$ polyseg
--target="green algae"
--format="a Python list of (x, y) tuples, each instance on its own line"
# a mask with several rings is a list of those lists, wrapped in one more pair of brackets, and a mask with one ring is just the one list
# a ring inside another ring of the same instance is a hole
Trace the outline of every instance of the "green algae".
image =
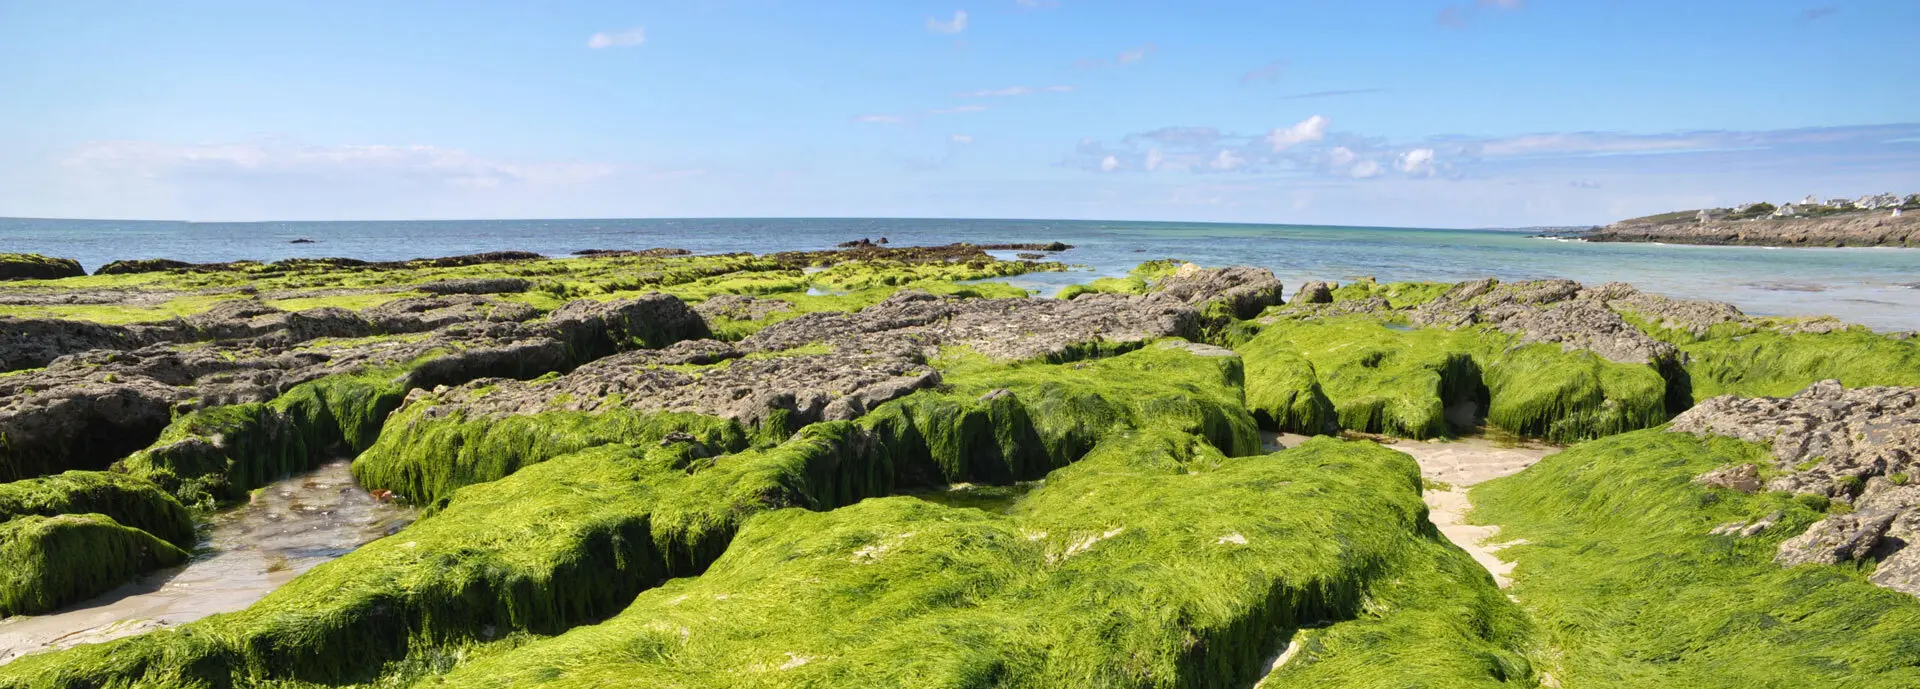
[(1378, 283), (1372, 277), (1338, 286), (1331, 292), (1335, 301), (1352, 301), (1379, 298), (1386, 300), (1394, 309), (1409, 309), (1439, 298), (1454, 286), (1450, 283), (1412, 282)]
[(769, 293), (762, 296), (787, 303), (790, 308), (772, 312), (759, 319), (707, 318), (715, 339), (734, 341), (742, 339), (770, 325), (806, 314), (820, 312), (851, 312), (874, 305), (902, 290), (918, 290), (941, 296), (988, 299), (1023, 298), (1029, 296), (1024, 289), (1001, 283), (990, 282), (966, 283), (932, 280), (893, 286), (872, 288), (842, 293), (824, 294), (803, 294), (804, 287), (793, 292)]
[(1403, 330), (1368, 315), (1310, 319), (1279, 318), (1235, 346), (1248, 362), (1247, 401), (1254, 414), (1273, 430), (1311, 434), (1343, 429), (1421, 439), (1450, 435), (1469, 419), (1448, 417), (1448, 407), (1470, 402), (1489, 425), (1514, 433), (1565, 443), (1656, 425), (1669, 418), (1668, 383), (1656, 366), (1608, 362), (1585, 351), (1564, 351), (1550, 344), (1521, 345), (1513, 336), (1482, 328)]
[[(781, 509), (747, 519), (732, 547), (704, 574), (643, 593), (613, 619), (478, 660), (447, 675), (445, 686), (654, 686), (1151, 687), (1251, 685), (1288, 629), (1361, 614), (1366, 589), (1417, 543), (1436, 543), (1424, 525), (1416, 470), (1404, 456), (1367, 444), (1322, 440), (1266, 457), (1228, 458), (1197, 438), (1169, 431), (1114, 434), (1080, 462), (1057, 472), (1006, 515), (945, 507), (909, 498), (873, 499), (828, 513)], [(1493, 589), (1485, 577), (1462, 585)]]
[(0, 484), (0, 522), (30, 515), (48, 516), (92, 513), (106, 515), (122, 525), (143, 530), (182, 549), (191, 549), (196, 541), (194, 525), (189, 511), (171, 496), (150, 482), (125, 474), (113, 472), (70, 471), (61, 474)]
[[(648, 454), (682, 464), (694, 454), (732, 453), (747, 448), (751, 435), (737, 423), (709, 416), (681, 413), (646, 413), (620, 407), (600, 412), (549, 411), (531, 415), (477, 418), (439, 408), (447, 401), (427, 395), (393, 413), (378, 439), (354, 460), (351, 470), (362, 486), (388, 490), (416, 504), (429, 505), (441, 500), (460, 487), (497, 480), (552, 458), (603, 445), (619, 443), (650, 447)], [(691, 440), (661, 445), (669, 434), (685, 434)]]
[[(1473, 521), (1500, 525), (1502, 539), (1524, 539), (1501, 554), (1518, 562), (1512, 592), (1543, 629), (1558, 679), (1567, 687), (1910, 687), (1920, 684), (1920, 600), (1866, 583), (1872, 564), (1781, 568), (1772, 561), (1778, 545), (1822, 516), (1783, 493), (1747, 495), (1692, 483), (1695, 476), (1721, 466), (1750, 463), (1767, 466), (1771, 455), (1760, 446), (1722, 438), (1702, 440), (1686, 434), (1647, 430), (1589, 442), (1552, 456), (1516, 475), (1484, 483), (1472, 489)], [(1749, 538), (1708, 533), (1720, 524), (1752, 522), (1777, 511), (1779, 523)]]
[(1895, 385), (1920, 385), (1920, 339), (1896, 339), (1858, 327), (1833, 332), (1784, 334), (1766, 331), (1730, 337), (1706, 339), (1679, 345), (1687, 360), (1685, 366), (1696, 401), (1726, 394), (1779, 397), (1792, 395), (1815, 381), (1838, 378), (1847, 387)]
[(397, 407), (409, 389), (404, 368), (381, 368), (353, 374), (340, 374), (297, 385), (270, 402), (211, 407), (190, 412), (169, 425), (152, 445), (119, 462), (115, 469), (153, 482), (189, 504), (209, 507), (220, 502), (245, 499), (248, 491), (277, 479), (312, 468), (327, 457), (356, 454), (373, 443), (387, 414)]
[(43, 613), (105, 592), (147, 571), (184, 562), (188, 554), (181, 549), (147, 532), (120, 524), (103, 514), (64, 514), (53, 516), (19, 516), (0, 524), (0, 616)]
[(1617, 364), (1585, 351), (1564, 352), (1558, 345), (1539, 343), (1512, 348), (1498, 355), (1483, 373), (1490, 401), (1485, 417), (1490, 425), (1519, 435), (1566, 443), (1651, 427), (1668, 420), (1667, 381), (1653, 366)]
[(1127, 275), (1120, 277), (1108, 277), (1098, 278), (1086, 284), (1069, 285), (1061, 289), (1054, 297), (1060, 299), (1070, 299), (1081, 294), (1092, 293), (1136, 294), (1145, 294), (1161, 279), (1176, 272), (1185, 262), (1177, 259), (1161, 259), (1143, 263), (1130, 270)]

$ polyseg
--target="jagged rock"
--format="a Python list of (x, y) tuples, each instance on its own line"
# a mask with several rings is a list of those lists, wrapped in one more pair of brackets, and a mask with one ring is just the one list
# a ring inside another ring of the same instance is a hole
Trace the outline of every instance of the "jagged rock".
[(1744, 538), (1751, 537), (1776, 524), (1784, 515), (1783, 511), (1775, 510), (1764, 517), (1751, 523), (1743, 522), (1734, 522), (1722, 525), (1710, 531), (1710, 535), (1732, 535)]
[(1880, 561), (1875, 570), (1868, 579), (1871, 583), (1887, 588), (1920, 597), (1920, 548), (1907, 547)]
[(1600, 297), (1610, 308), (1632, 314), (1656, 326), (1688, 332), (1695, 337), (1706, 337), (1714, 326), (1725, 324), (1745, 324), (1749, 322), (1748, 317), (1734, 306), (1721, 302), (1676, 299), (1640, 292), (1629, 287)]
[(1702, 475), (1694, 479), (1695, 483), (1751, 494), (1760, 491), (1762, 484), (1757, 467), (1749, 463), (1736, 466), (1720, 468)]
[(651, 293), (634, 298), (602, 302), (583, 300), (571, 302), (552, 312), (547, 320), (559, 339), (577, 349), (582, 360), (590, 360), (631, 346), (662, 347), (681, 340), (705, 338), (711, 334), (704, 320), (678, 298), (659, 293)]
[(1161, 279), (1149, 293), (1173, 298), (1189, 305), (1201, 306), (1218, 303), (1229, 314), (1236, 318), (1253, 318), (1266, 308), (1282, 303), (1283, 286), (1269, 269), (1239, 266), (1207, 270), (1191, 263), (1183, 265), (1172, 274)]
[(1844, 501), (1853, 500), (1853, 490), (1869, 477), (1917, 471), (1920, 463), (1920, 388), (1896, 387), (1843, 388), (1837, 380), (1820, 381), (1789, 398), (1743, 398), (1724, 396), (1707, 400), (1675, 418), (1669, 430), (1703, 435), (1720, 435), (1771, 445), (1777, 468), (1786, 472), (1769, 482), (1768, 489), (1817, 494)]
[(0, 317), (0, 372), (41, 367), (63, 355), (95, 349), (132, 349), (152, 343), (126, 328), (75, 320)]
[(1850, 513), (1832, 515), (1809, 527), (1807, 531), (1780, 544), (1775, 560), (1784, 566), (1807, 564), (1835, 564), (1867, 557), (1895, 519), (1894, 513)]
[(1605, 287), (1588, 297), (1577, 283), (1567, 280), (1542, 280), (1503, 284), (1492, 278), (1460, 283), (1439, 298), (1414, 308), (1409, 318), (1416, 326), (1457, 328), (1486, 323), (1504, 332), (1519, 334), (1523, 343), (1544, 342), (1560, 344), (1564, 350), (1587, 350), (1616, 363), (1652, 363), (1673, 360), (1679, 352), (1673, 345), (1654, 339), (1630, 325), (1620, 315), (1607, 308), (1602, 298), (1617, 295), (1619, 290)]
[(793, 305), (785, 300), (751, 297), (753, 296), (725, 294), (712, 297), (694, 306), (694, 310), (707, 319), (722, 318), (732, 320), (759, 320), (773, 313), (790, 311)]
[(416, 290), (436, 294), (490, 294), (526, 292), (533, 284), (524, 278), (465, 278), (428, 282), (415, 286)]
[(1333, 290), (1337, 287), (1333, 283), (1318, 281), (1312, 281), (1302, 285), (1291, 302), (1295, 304), (1324, 304), (1333, 302)]

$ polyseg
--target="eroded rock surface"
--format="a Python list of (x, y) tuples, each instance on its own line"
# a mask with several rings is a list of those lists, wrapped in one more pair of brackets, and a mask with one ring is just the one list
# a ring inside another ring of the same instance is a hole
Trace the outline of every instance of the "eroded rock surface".
[[(1906, 547), (1920, 538), (1920, 486), (1904, 485), (1920, 460), (1920, 387), (1873, 387), (1846, 389), (1835, 380), (1817, 382), (1794, 396), (1783, 398), (1742, 398), (1727, 396), (1710, 399), (1675, 418), (1669, 430), (1700, 435), (1719, 435), (1770, 445), (1779, 474), (1766, 483), (1768, 489), (1818, 495), (1853, 506), (1852, 511), (1830, 515), (1782, 544), (1775, 559), (1783, 565), (1844, 562), (1872, 556), (1881, 559), (1872, 580), (1877, 584), (1920, 596), (1920, 549)], [(1698, 479), (1709, 483), (1747, 480), (1740, 468), (1717, 470)]]
[(1504, 284), (1491, 278), (1458, 284), (1439, 298), (1413, 309), (1409, 319), (1418, 326), (1457, 328), (1483, 324), (1520, 336), (1523, 342), (1559, 343), (1565, 350), (1587, 350), (1616, 363), (1651, 363), (1676, 357), (1676, 347), (1646, 335), (1606, 306), (1606, 300), (1623, 296), (1619, 286), (1607, 285), (1590, 291), (1569, 280), (1539, 280)]

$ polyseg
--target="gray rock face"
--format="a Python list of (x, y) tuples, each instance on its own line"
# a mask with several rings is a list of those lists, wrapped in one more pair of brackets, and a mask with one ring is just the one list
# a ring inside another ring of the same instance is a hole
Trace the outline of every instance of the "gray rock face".
[(1083, 295), (1073, 300), (945, 298), (908, 290), (860, 311), (810, 313), (776, 323), (735, 344), (703, 340), (685, 341), (663, 349), (632, 351), (595, 361), (556, 379), (534, 382), (475, 381), (464, 389), (443, 393), (428, 415), (459, 413), (469, 418), (494, 418), (553, 410), (602, 411), (614, 408), (705, 413), (752, 425), (781, 417), (790, 426), (817, 421), (852, 419), (885, 402), (940, 383), (939, 372), (926, 362), (944, 346), (965, 346), (1002, 361), (1075, 358), (1088, 347), (1131, 347), (1153, 339), (1190, 333), (1198, 317), (1194, 309), (1164, 296)]
[(416, 285), (414, 289), (432, 294), (446, 295), (457, 294), (492, 294), (524, 292), (531, 288), (532, 282), (522, 278), (502, 277), (504, 278), (469, 278), (434, 281)]
[(1807, 531), (1780, 544), (1775, 560), (1784, 566), (1807, 564), (1833, 564), (1860, 559), (1868, 556), (1896, 517), (1893, 513), (1865, 514), (1835, 514), (1809, 527)]
[(1172, 298), (1189, 305), (1199, 306), (1218, 304), (1234, 317), (1243, 319), (1255, 317), (1267, 307), (1282, 304), (1283, 286), (1270, 270), (1240, 266), (1215, 269), (1205, 269), (1193, 264), (1185, 264), (1155, 285), (1151, 293)]
[(759, 320), (773, 313), (790, 311), (792, 307), (791, 303), (780, 299), (757, 298), (752, 296), (727, 294), (714, 296), (694, 306), (694, 310), (702, 316), (708, 319), (722, 318), (732, 320)]
[(1763, 487), (1757, 467), (1749, 464), (1717, 469), (1697, 477), (1694, 482), (1710, 486), (1722, 488), (1748, 494), (1756, 493)]
[(1606, 304), (1615, 310), (1633, 314), (1656, 326), (1688, 332), (1695, 337), (1705, 337), (1714, 326), (1725, 324), (1745, 324), (1749, 322), (1748, 317), (1732, 305), (1720, 302), (1675, 299), (1639, 292), (1628, 287), (1629, 291), (1605, 298)]
[(1652, 363), (1676, 358), (1679, 350), (1639, 331), (1606, 306), (1605, 297), (1618, 296), (1619, 290), (1611, 285), (1587, 292), (1570, 280), (1543, 280), (1503, 284), (1492, 278), (1458, 284), (1439, 298), (1413, 309), (1409, 318), (1416, 326), (1458, 328), (1484, 323), (1505, 332), (1519, 334), (1523, 342), (1559, 343), (1565, 350), (1587, 350), (1616, 363)]
[[(268, 401), (299, 384), (333, 375), (406, 365), (409, 387), (457, 385), (478, 377), (520, 377), (560, 370), (603, 353), (706, 334), (704, 322), (676, 298), (655, 294), (628, 300), (569, 304), (544, 321), (521, 322), (532, 312), (470, 296), (401, 300), (356, 314), (336, 308), (291, 313), (270, 309), (249, 300), (237, 300), (200, 319), (199, 332), (230, 337), (217, 342), (185, 345), (157, 344), (127, 351), (95, 349), (54, 359), (44, 369), (0, 377), (0, 436), (9, 440), (0, 450), (0, 482), (76, 468), (99, 468), (153, 441), (177, 413), (205, 407)], [(363, 335), (372, 328), (415, 336), (316, 343), (316, 338)]]
[[(1875, 387), (1848, 389), (1831, 380), (1818, 382), (1792, 397), (1744, 399), (1730, 396), (1709, 399), (1675, 418), (1669, 431), (1732, 437), (1771, 445), (1776, 468), (1784, 472), (1767, 483), (1769, 489), (1823, 495), (1834, 501), (1852, 503), (1852, 513), (1832, 515), (1782, 544), (1775, 560), (1783, 564), (1835, 563), (1873, 556), (1881, 561), (1870, 580), (1879, 585), (1920, 596), (1920, 548), (1908, 547), (1920, 539), (1920, 486), (1903, 484), (1920, 462), (1920, 387)], [(1744, 466), (1714, 471), (1699, 478), (1745, 476)]]
[(1821, 381), (1789, 398), (1743, 398), (1724, 396), (1707, 400), (1675, 418), (1669, 430), (1703, 435), (1719, 435), (1772, 445), (1776, 468), (1788, 472), (1769, 481), (1768, 489), (1818, 494), (1844, 502), (1852, 502), (1856, 491), (1871, 477), (1914, 472), (1920, 462), (1920, 388), (1880, 387), (1845, 389), (1836, 381)]

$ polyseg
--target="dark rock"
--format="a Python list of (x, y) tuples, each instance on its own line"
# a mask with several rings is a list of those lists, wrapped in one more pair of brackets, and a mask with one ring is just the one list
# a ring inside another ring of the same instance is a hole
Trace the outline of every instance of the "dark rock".
[(86, 274), (78, 262), (72, 259), (50, 257), (37, 254), (0, 253), (0, 281), (11, 280), (31, 280), (54, 279), (83, 276)]
[(1304, 283), (1291, 302), (1297, 304), (1324, 304), (1333, 302), (1333, 291), (1337, 286), (1329, 282), (1315, 281)]
[(310, 239), (306, 238), (298, 238), (288, 242), (291, 244), (309, 244), (316, 243), (315, 240)]
[(652, 248), (641, 250), (588, 249), (573, 252), (574, 256), (591, 257), (660, 257), (683, 256), (693, 254), (690, 250), (675, 248)]
[(1046, 258), (1045, 254), (1026, 252), (1018, 252), (1015, 257), (1024, 260), (1038, 260)]
[(196, 264), (167, 259), (138, 259), (134, 260), (121, 260), (110, 262), (96, 269), (95, 275), (131, 274), (185, 270), (195, 268)]
[(525, 278), (469, 278), (444, 280), (425, 283), (415, 286), (416, 290), (436, 294), (482, 294), (521, 293), (531, 288), (532, 283)]

